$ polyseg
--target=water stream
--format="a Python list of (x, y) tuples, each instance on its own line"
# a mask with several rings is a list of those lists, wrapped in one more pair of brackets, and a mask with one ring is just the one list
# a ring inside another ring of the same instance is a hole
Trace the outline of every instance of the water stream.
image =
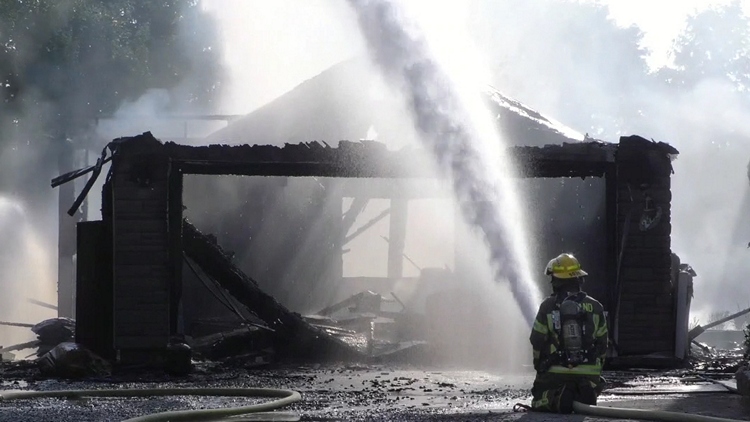
[(541, 295), (530, 273), (528, 240), (523, 229), (523, 216), (517, 195), (510, 180), (506, 176), (511, 164), (502, 154), (504, 143), (493, 124), (487, 124), (491, 117), (485, 113), (475, 112), (481, 108), (479, 92), (466, 92), (459, 88), (460, 84), (433, 52), (425, 35), (413, 20), (408, 19), (397, 3), (389, 0), (349, 0), (357, 14), (359, 25), (373, 60), (390, 83), (406, 96), (411, 108), (416, 126), (426, 147), (431, 151), (440, 168), (452, 175), (453, 190), (465, 220), (474, 227), (481, 229), (488, 246), (497, 282), (507, 280), (520, 309), (527, 321), (533, 320)]

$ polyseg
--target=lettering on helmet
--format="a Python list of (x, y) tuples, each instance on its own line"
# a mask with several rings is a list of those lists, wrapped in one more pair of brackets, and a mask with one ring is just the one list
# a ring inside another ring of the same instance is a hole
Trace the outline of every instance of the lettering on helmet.
[(591, 313), (593, 312), (593, 304), (591, 303), (581, 303), (581, 305), (584, 311)]

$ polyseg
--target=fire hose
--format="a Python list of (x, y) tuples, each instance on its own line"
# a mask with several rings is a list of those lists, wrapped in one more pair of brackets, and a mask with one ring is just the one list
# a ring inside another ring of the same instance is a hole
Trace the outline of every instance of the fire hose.
[(128, 419), (122, 422), (213, 421), (230, 420), (235, 421), (239, 419), (226, 419), (231, 417), (269, 411), (283, 407), (301, 400), (300, 393), (292, 390), (264, 388), (153, 388), (151, 389), (118, 389), (84, 390), (28, 391), (6, 391), (0, 392), (0, 401), (42, 398), (72, 398), (95, 397), (131, 397), (180, 396), (200, 396), (251, 397), (276, 398), (273, 401), (238, 407), (207, 409), (197, 409), (162, 412)]
[[(605, 407), (589, 405), (574, 401), (573, 404), (573, 413), (583, 415), (616, 419), (632, 419), (648, 421), (681, 422), (741, 422), (741, 420), (700, 415), (666, 411), (622, 408), (612, 407)], [(514, 412), (522, 412), (533, 411), (532, 407), (518, 403), (514, 407)]]
[[(741, 420), (667, 411), (636, 409), (619, 408), (615, 407), (589, 405), (575, 401), (573, 403), (573, 412), (577, 414), (584, 415), (617, 419), (634, 419), (647, 421), (684, 422), (739, 422)], [(726, 388), (729, 393), (738, 394), (737, 389), (726, 385), (715, 380), (700, 376), (696, 379), (718, 383)], [(514, 407), (514, 411), (534, 411), (531, 406), (524, 405), (519, 403)], [(655, 394), (655, 392), (643, 392), (643, 394)], [(623, 394), (619, 392), (613, 394)], [(658, 394), (664, 394), (663, 391)]]
[(573, 402), (573, 409), (576, 414), (617, 419), (631, 419), (653, 421), (678, 422), (741, 422), (740, 420), (699, 415), (666, 411), (635, 409), (631, 409), (612, 407), (604, 407), (588, 405), (578, 402)]
[[(283, 407), (301, 400), (301, 396), (298, 392), (290, 390), (265, 388), (168, 388), (158, 389), (117, 389), (83, 390), (26, 391), (0, 392), (0, 401), (42, 398), (122, 397), (187, 396), (261, 397), (278, 399), (273, 401), (245, 406), (227, 408), (169, 411), (128, 419), (122, 422), (210, 421), (231, 420), (227, 418), (254, 413), (266, 412)], [(576, 414), (612, 418), (627, 418), (653, 421), (680, 422), (740, 422), (740, 420), (664, 411), (593, 406), (574, 401), (573, 409)]]

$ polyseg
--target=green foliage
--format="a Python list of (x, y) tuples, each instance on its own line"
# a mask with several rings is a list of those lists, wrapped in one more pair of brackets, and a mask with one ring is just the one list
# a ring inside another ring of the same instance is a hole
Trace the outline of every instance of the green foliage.
[(216, 24), (197, 0), (0, 0), (0, 193), (13, 192), (29, 201), (43, 200), (50, 194), (49, 179), (59, 174), (58, 163), (62, 138), (81, 140), (91, 135), (97, 117), (112, 114), (126, 101), (137, 99), (150, 89), (166, 89), (169, 93), (170, 107), (197, 112), (208, 111), (222, 84), (221, 52)]
[(735, 0), (730, 3), (705, 10), (689, 17), (685, 29), (674, 43), (673, 56), (676, 69), (669, 72), (669, 78), (672, 85), (684, 89), (690, 89), (703, 79), (712, 78), (727, 80), (743, 91), (750, 89), (750, 18), (743, 13), (741, 1)]
[(561, 0), (475, 0), (485, 5), (479, 10), (482, 15), (471, 16), (478, 22), (483, 22), (483, 31), (477, 37), (479, 45), (494, 54), (488, 58), (496, 79), (494, 83), (500, 90), (559, 120), (570, 126), (600, 139), (614, 139), (622, 133), (630, 132), (642, 117), (640, 112), (644, 107), (642, 97), (633, 93), (647, 89), (651, 80), (646, 59), (649, 51), (640, 45), (644, 36), (637, 26), (621, 27), (610, 16), (609, 8), (600, 2), (586, 2)]
[(0, 113), (6, 118), (0, 121), (0, 136), (8, 134), (8, 124), (14, 125), (22, 133), (44, 121), (40, 128), (48, 134), (71, 136), (87, 127), (97, 115), (112, 113), (125, 100), (135, 99), (151, 88), (174, 88), (195, 74), (200, 73), (178, 101), (203, 106), (209, 105), (220, 85), (220, 54), (215, 25), (196, 0), (162, 0), (157, 2), (128, 0), (0, 0), (0, 99)]

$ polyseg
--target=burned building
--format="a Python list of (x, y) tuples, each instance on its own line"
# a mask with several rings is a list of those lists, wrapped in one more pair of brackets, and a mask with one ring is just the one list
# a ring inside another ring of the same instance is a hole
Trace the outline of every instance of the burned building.
[[(465, 235), (450, 218), (440, 222), (446, 237), (423, 240), (418, 250), (410, 247), (410, 234), (434, 230), (415, 211), (416, 203), (449, 197), (426, 156), (415, 148), (417, 137), (404, 104), (383, 92), (384, 86), (358, 61), (337, 65), (207, 138), (211, 146), (188, 146), (192, 141), (161, 143), (149, 135), (119, 139), (108, 146), (94, 170), (112, 160), (102, 200), (103, 221), (80, 224), (78, 236), (78, 340), (108, 357), (140, 362), (160, 353), (175, 336), (204, 336), (249, 323), (275, 330), (277, 343), (311, 344), (295, 337), (322, 338), (319, 318), (371, 290), (379, 298), (391, 296), (404, 309), (450, 308), (461, 302), (476, 311), (453, 316), (475, 318), (498, 313), (497, 304), (478, 305), (482, 291), (460, 298), (451, 292), (430, 304), (400, 303), (398, 285), (420, 291), (449, 279), (456, 285), (477, 277), (473, 250), (461, 246)], [(680, 280), (678, 268), (670, 249), (670, 162), (678, 152), (667, 145), (632, 136), (608, 144), (577, 133), (491, 88), (484, 96), (520, 172), (517, 183), (526, 203), (527, 234), (536, 246), (530, 253), (535, 280), (544, 291), (548, 287), (541, 270), (548, 259), (565, 250), (577, 254), (590, 275), (584, 288), (603, 303), (610, 317), (614, 361), (637, 360), (639, 364), (672, 365), (685, 357), (690, 288)], [(356, 267), (379, 265), (378, 271), (351, 275), (352, 259), (363, 249), (378, 249), (380, 253), (361, 256)], [(328, 338), (320, 348), (348, 354), (347, 345)], [(432, 324), (442, 337), (450, 338), (451, 317)], [(425, 208), (446, 208), (451, 215), (450, 203), (430, 202)], [(492, 348), (498, 344), (480, 343), (473, 349)], [(356, 142), (334, 141), (340, 139), (383, 139)], [(486, 317), (485, 326), (497, 327)]]
[[(289, 339), (321, 338), (298, 314), (286, 312), (273, 296), (265, 293), (253, 277), (243, 273), (212, 239), (183, 221), (183, 179), (188, 174), (309, 177), (341, 179), (381, 178), (393, 181), (391, 195), (401, 183), (434, 177), (415, 164), (415, 155), (408, 150), (392, 151), (377, 142), (341, 143), (336, 148), (314, 143), (280, 146), (222, 146), (194, 147), (160, 142), (148, 134), (118, 140), (111, 144), (112, 165), (104, 192), (102, 221), (79, 224), (78, 243), (78, 340), (105, 356), (128, 362), (142, 362), (162, 353), (176, 335), (184, 334), (185, 311), (184, 302), (185, 259), (190, 259), (257, 317)], [(679, 356), (677, 303), (680, 299), (670, 251), (670, 188), (671, 160), (677, 152), (669, 146), (634, 136), (621, 138), (617, 145), (593, 141), (541, 147), (510, 147), (510, 153), (525, 178), (599, 178), (605, 182), (604, 235), (600, 244), (593, 245), (603, 257), (604, 276), (591, 280), (588, 289), (597, 292), (609, 313), (617, 359), (624, 359), (652, 355), (672, 363), (685, 356)], [(338, 213), (331, 214), (326, 227), (315, 227), (329, 238), (317, 251), (322, 259), (340, 261), (347, 219), (339, 202)], [(340, 352), (347, 348), (331, 340), (321, 348)], [(391, 257), (404, 262), (396, 241)], [(343, 275), (327, 273), (333, 280)]]

